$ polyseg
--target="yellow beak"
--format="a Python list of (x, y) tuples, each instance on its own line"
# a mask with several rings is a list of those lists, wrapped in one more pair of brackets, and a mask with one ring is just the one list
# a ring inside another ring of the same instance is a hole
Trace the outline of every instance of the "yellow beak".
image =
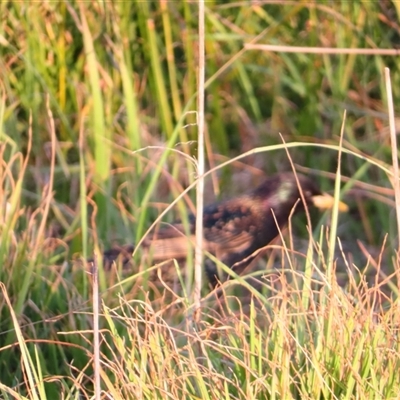
[[(335, 203), (335, 198), (330, 195), (326, 193), (324, 193), (320, 195), (313, 196), (312, 199), (314, 206), (320, 209), (332, 209)], [(340, 201), (338, 201), (338, 208), (340, 212), (346, 212), (350, 209), (349, 208), (344, 202)]]

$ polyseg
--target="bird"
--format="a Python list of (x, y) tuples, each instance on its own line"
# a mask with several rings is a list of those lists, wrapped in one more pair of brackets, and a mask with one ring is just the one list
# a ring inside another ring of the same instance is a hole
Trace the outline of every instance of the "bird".
[[(207, 205), (203, 211), (203, 248), (239, 275), (255, 257), (259, 250), (266, 246), (277, 237), (280, 231), (286, 226), (291, 215), (299, 214), (307, 208), (330, 209), (334, 204), (334, 198), (327, 193), (323, 193), (311, 178), (291, 172), (282, 172), (268, 177), (255, 189), (235, 197)], [(179, 221), (172, 224), (163, 226), (143, 241), (143, 246), (151, 256), (152, 261), (158, 263), (173, 259), (179, 261), (186, 260), (189, 251), (193, 250), (194, 246), (195, 224), (196, 220), (194, 215), (190, 214), (188, 218), (188, 227), (185, 231), (185, 224)], [(109, 267), (119, 259), (123, 266), (131, 265), (132, 261), (132, 254), (136, 248), (133, 244), (111, 248), (103, 253), (103, 264)], [(224, 277), (219, 276), (217, 266), (211, 259), (206, 257), (204, 264), (207, 277), (212, 288), (216, 287)], [(176, 273), (176, 269), (171, 262), (165, 276), (171, 280)], [(348, 210), (348, 206), (340, 200), (338, 204), (339, 211), (344, 212)]]

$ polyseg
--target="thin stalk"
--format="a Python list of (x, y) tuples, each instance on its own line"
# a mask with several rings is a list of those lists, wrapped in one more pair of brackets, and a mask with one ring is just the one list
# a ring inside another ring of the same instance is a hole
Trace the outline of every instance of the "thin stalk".
[[(399, 172), (396, 134), (395, 117), (394, 112), (392, 91), (390, 73), (390, 69), (386, 67), (385, 70), (385, 77), (387, 97), (388, 106), (389, 122), (391, 140), (392, 154), (392, 161), (394, 180), (393, 184), (395, 192), (396, 211), (398, 232), (400, 232), (400, 193)], [(399, 245), (398, 250), (400, 250), (400, 235), (398, 235)]]
[(196, 198), (196, 225), (195, 270), (194, 304), (195, 306), (195, 320), (200, 318), (200, 304), (202, 272), (203, 253), (202, 249), (203, 243), (203, 210), (204, 178), (204, 101), (205, 79), (205, 46), (204, 39), (205, 35), (204, 18), (204, 0), (199, 0), (199, 52), (198, 85), (198, 161), (197, 165), (198, 171), (198, 176)]

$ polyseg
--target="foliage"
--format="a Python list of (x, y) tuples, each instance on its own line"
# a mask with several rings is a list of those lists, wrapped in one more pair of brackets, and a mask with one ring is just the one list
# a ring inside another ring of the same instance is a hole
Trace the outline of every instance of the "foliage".
[[(257, 274), (258, 290), (248, 287), (248, 280), (240, 279), (226, 283), (219, 294), (204, 292), (203, 319), (196, 327), (191, 321), (191, 297), (182, 294), (155, 302), (123, 271), (99, 272), (103, 310), (98, 319), (101, 331), (101, 367), (93, 362), (93, 305), (91, 299), (91, 277), (79, 261), (114, 243), (138, 242), (155, 219), (195, 180), (196, 124), (197, 4), (186, 2), (5, 2), (0, 3), (1, 104), (0, 233), (0, 358), (2, 398), (89, 398), (94, 394), (93, 373), (100, 370), (103, 390), (114, 398), (244, 398), (248, 399), (395, 398), (399, 393), (398, 286), (397, 230), (390, 173), (392, 163), (383, 67), (390, 67), (395, 105), (399, 96), (399, 69), (395, 57), (377, 55), (284, 53), (244, 50), (245, 43), (316, 47), (394, 48), (399, 38), (399, 11), (397, 2), (251, 2), (206, 2), (206, 82), (207, 161), (211, 172), (207, 179), (207, 199), (234, 194), (254, 185), (266, 171), (290, 169), (290, 160), (317, 179), (324, 191), (334, 187), (329, 181), (337, 167), (339, 138), (344, 120), (342, 171), (347, 178), (343, 191), (352, 210), (348, 217), (332, 221), (330, 229), (317, 227), (305, 248), (293, 247), (291, 231), (277, 250), (270, 249)], [(184, 219), (194, 208), (190, 191), (167, 214), (165, 220)], [(340, 240), (335, 247), (343, 264), (336, 269), (324, 236), (337, 229)], [(282, 253), (279, 269), (272, 261)], [(225, 168), (213, 168), (231, 159)]]

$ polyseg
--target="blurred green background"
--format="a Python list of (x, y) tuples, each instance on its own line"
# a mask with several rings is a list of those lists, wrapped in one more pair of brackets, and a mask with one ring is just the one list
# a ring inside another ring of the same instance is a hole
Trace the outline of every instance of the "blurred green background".
[[(77, 255), (89, 258), (96, 244), (101, 247), (138, 241), (159, 213), (197, 177), (192, 158), (197, 155), (196, 99), (198, 54), (198, 6), (194, 2), (156, 1), (75, 2), (53, 1), (32, 2), (3, 1), (0, 5), (1, 178), (1, 210), (0, 278), (6, 285), (17, 315), (24, 314), (27, 321), (39, 321), (74, 310), (88, 298), (88, 286), (85, 278), (64, 280), (65, 262)], [(379, 249), (386, 234), (390, 245), (397, 244), (392, 185), (381, 165), (392, 164), (383, 68), (390, 67), (395, 107), (400, 97), (399, 56), (298, 54), (244, 50), (245, 43), (314, 47), (396, 49), (400, 46), (400, 7), (397, 1), (357, 1), (206, 2), (206, 137), (207, 169), (256, 147), (294, 142), (338, 145), (345, 109), (347, 113), (344, 129), (343, 146), (354, 153), (343, 155), (341, 166), (343, 175), (352, 179), (343, 196), (351, 208), (350, 215), (341, 219), (339, 234), (353, 246), (358, 239), (368, 246)], [(252, 187), (266, 175), (291, 168), (285, 150), (271, 151), (266, 150), (219, 170), (206, 181), (206, 202), (232, 195)], [(291, 158), (301, 171), (314, 175), (323, 190), (333, 191), (333, 174), (337, 167), (338, 152), (324, 148), (304, 146), (290, 149)], [(38, 331), (28, 324), (28, 331), (38, 338), (56, 337), (56, 331), (87, 327), (86, 317), (81, 315), (77, 321), (66, 320)], [(169, 222), (193, 209), (194, 190), (165, 217)], [(16, 357), (3, 351), (2, 365), (12, 365), (5, 381), (11, 382), (22, 374)], [(3, 345), (13, 342), (9, 315), (5, 311), (1, 324)], [(40, 356), (55, 363), (64, 350), (61, 345)], [(79, 369), (86, 361), (74, 347), (69, 358), (76, 360)], [(7, 201), (12, 205), (11, 216), (7, 217), (5, 210)]]
[[(151, 178), (158, 164), (183, 186), (194, 179), (193, 167), (179, 155), (173, 154), (161, 161), (161, 150), (147, 148), (138, 153), (132, 152), (150, 146), (173, 146), (191, 156), (197, 155), (195, 118), (198, 33), (197, 28), (197, 5), (184, 2), (59, 2), (10, 2), (1, 4), (1, 75), (4, 110), (2, 116), (2, 141), (7, 143), (6, 160), (18, 151), (26, 152), (30, 114), (32, 117), (32, 150), (24, 186), (24, 202), (36, 204), (48, 179), (50, 138), (46, 98), (54, 115), (57, 157), (54, 183), (55, 199), (60, 205), (55, 230), (68, 231), (79, 214), (79, 160), (81, 151), (87, 175), (86, 190), (96, 192), (98, 234), (107, 242), (142, 235), (144, 227), (132, 228), (132, 221), (122, 220), (111, 199), (119, 190), (129, 203), (125, 205), (135, 221), (144, 199), (169, 200), (163, 195), (172, 193), (170, 180), (166, 179), (164, 188), (156, 187)], [(290, 54), (243, 50), (243, 43), (360, 48), (396, 48), (399, 41), (397, 2), (319, 2), (249, 3), (206, 2), (206, 89), (207, 161), (210, 168), (223, 160), (258, 146), (282, 143), (281, 134), (286, 142), (296, 141), (337, 144), (345, 109), (347, 113), (344, 136), (345, 146), (385, 162), (391, 162), (383, 74), (384, 66), (390, 67), (395, 100), (398, 96), (399, 71), (396, 57), (380, 56)], [(337, 152), (303, 147), (291, 152), (294, 163), (317, 170), (335, 172)], [(386, 177), (363, 161), (351, 156), (343, 156), (342, 173), (375, 184), (386, 185)], [(243, 162), (269, 173), (290, 168), (285, 151), (278, 151), (250, 157)], [(209, 193), (232, 195), (232, 169), (220, 172), (219, 188), (210, 185)], [(380, 233), (370, 231), (370, 240), (382, 240)], [(378, 218), (370, 222), (374, 226), (384, 219), (378, 208)], [(332, 184), (318, 178), (325, 190)], [(72, 247), (78, 251), (81, 247), (80, 238)], [(239, 165), (233, 172), (247, 168)]]

